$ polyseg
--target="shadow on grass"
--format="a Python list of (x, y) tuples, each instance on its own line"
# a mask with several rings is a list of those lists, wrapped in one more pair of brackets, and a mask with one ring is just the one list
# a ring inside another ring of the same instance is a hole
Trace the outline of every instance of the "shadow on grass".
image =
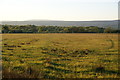
[(106, 70), (105, 70), (100, 73), (112, 74), (120, 74), (118, 71)]
[(45, 52), (41, 52), (44, 54), (55, 56), (59, 57), (59, 55), (51, 53)]
[(44, 75), (44, 79), (52, 79), (52, 80), (57, 78), (58, 77), (48, 75)]
[(67, 73), (72, 73), (72, 71), (70, 70), (68, 70), (57, 68), (50, 66), (46, 67), (45, 68), (57, 71)]
[(61, 64), (50, 62), (49, 63), (55, 66), (61, 66), (65, 67), (66, 65), (65, 64)]
[(55, 59), (52, 61), (72, 61), (72, 59)]

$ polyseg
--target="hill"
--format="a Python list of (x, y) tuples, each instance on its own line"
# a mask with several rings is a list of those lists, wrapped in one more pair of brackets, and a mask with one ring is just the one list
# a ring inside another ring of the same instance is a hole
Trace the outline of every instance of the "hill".
[(31, 20), (27, 21), (2, 21), (3, 26), (4, 24), (13, 25), (34, 25), (41, 26), (42, 25), (49, 26), (47, 25), (52, 26), (92, 26), (105, 27), (106, 28), (107, 27), (118, 28), (118, 20), (114, 20), (102, 21), (62, 21), (52, 20), (54, 21), (48, 20)]

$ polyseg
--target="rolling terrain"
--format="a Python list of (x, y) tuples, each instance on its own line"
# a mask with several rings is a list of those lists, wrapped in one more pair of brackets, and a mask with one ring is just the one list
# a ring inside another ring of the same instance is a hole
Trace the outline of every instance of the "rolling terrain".
[(105, 27), (106, 28), (107, 27), (118, 28), (118, 20), (113, 20), (103, 21), (105, 20), (101, 21), (55, 21), (57, 20), (51, 21), (49, 21), (45, 20), (47, 21), (43, 20), (45, 21), (41, 20), (40, 21), (38, 20), (32, 20), (28, 21), (2, 21), (3, 26), (4, 24), (13, 25), (29, 25), (27, 24), (31, 25), (35, 25), (39, 26), (43, 25), (48, 26), (92, 26)]

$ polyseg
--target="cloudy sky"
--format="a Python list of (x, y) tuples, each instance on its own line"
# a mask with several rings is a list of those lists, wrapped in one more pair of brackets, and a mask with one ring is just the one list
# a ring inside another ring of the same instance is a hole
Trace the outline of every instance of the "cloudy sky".
[(56, 20), (73, 21), (81, 21), (98, 20), (114, 20), (118, 18), (118, 1), (120, 0), (0, 0), (0, 21), (9, 20), (15, 21), (32, 20)]

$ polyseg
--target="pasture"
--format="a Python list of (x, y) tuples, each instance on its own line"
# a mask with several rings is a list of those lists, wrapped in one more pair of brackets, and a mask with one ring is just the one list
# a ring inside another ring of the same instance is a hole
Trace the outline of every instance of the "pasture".
[(83, 34), (84, 33), (78, 34), (65, 34), (53, 33), (49, 34), (45, 33), (47, 34), (2, 34), (2, 58), (3, 74), (3, 78), (42, 78), (46, 79), (65, 78), (119, 78), (118, 73), (118, 34), (90, 34), (87, 33)]

